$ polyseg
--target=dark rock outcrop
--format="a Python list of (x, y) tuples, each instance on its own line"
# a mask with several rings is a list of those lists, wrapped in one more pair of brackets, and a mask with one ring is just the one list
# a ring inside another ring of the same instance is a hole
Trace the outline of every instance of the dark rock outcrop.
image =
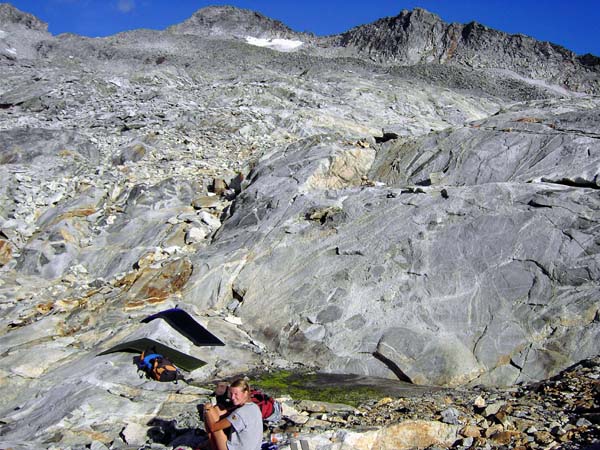
[(481, 69), (509, 70), (520, 76), (542, 80), (577, 91), (593, 93), (600, 93), (598, 58), (591, 55), (578, 56), (574, 53), (560, 46), (547, 42), (542, 42), (524, 35), (512, 35), (492, 29), (475, 22), (464, 25), (455, 23), (447, 24), (434, 14), (422, 9), (417, 8), (412, 11), (404, 10), (398, 16), (381, 19), (370, 24), (356, 27), (335, 38), (336, 44), (345, 47), (356, 48), (358, 52), (378, 61), (395, 64), (410, 65), (420, 63), (438, 63), (464, 66)]

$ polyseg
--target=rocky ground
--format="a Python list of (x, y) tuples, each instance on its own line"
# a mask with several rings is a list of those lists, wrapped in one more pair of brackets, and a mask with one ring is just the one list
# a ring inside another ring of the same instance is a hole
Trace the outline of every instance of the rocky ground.
[(402, 429), (408, 421), (435, 421), (458, 427), (457, 439), (453, 442), (437, 442), (415, 441), (403, 445), (399, 444), (397, 448), (432, 447), (443, 447), (449, 444), (453, 448), (503, 448), (584, 448), (600, 445), (600, 429), (598, 420), (600, 363), (599, 358), (583, 361), (558, 375), (542, 382), (508, 389), (488, 389), (484, 388), (462, 391), (439, 391), (421, 398), (382, 399), (364, 412), (364, 417), (354, 423), (361, 426), (378, 425), (394, 426)]
[[(361, 403), (356, 407), (340, 404), (280, 397), (283, 407), (283, 420), (270, 424), (264, 435), (265, 440), (275, 442), (282, 450), (306, 441), (311, 449), (318, 450), (393, 448), (398, 449), (428, 448), (433, 449), (451, 448), (456, 449), (591, 449), (600, 447), (599, 407), (600, 403), (600, 357), (583, 361), (553, 377), (542, 382), (505, 389), (479, 387), (460, 390), (424, 388), (404, 386), (401, 391), (390, 389), (390, 396)], [(156, 419), (149, 429), (126, 429), (120, 437), (141, 448), (193, 448), (204, 440), (205, 435), (194, 405), (190, 405), (179, 417), (167, 420)], [(200, 403), (209, 399), (199, 394)]]
[[(600, 206), (598, 169), (600, 158), (596, 60), (551, 48), (551, 65), (532, 57), (531, 69), (511, 66), (511, 54), (494, 61), (488, 38), (516, 45), (512, 38), (477, 26), (468, 32), (488, 43), (475, 67), (466, 41), (456, 61), (447, 62), (448, 48), (431, 53), (423, 43), (447, 41), (428, 34), (453, 31), (426, 13), (399, 16), (396, 21), (412, 21), (415, 32), (398, 54), (384, 58), (389, 37), (377, 27), (377, 54), (364, 55), (370, 26), (346, 36), (358, 47), (344, 47), (344, 39), (319, 39), (286, 30), (283, 25), (231, 8), (205, 10), (186, 23), (163, 32), (138, 30), (96, 40), (73, 35), (50, 36), (43, 22), (0, 3), (0, 387), (0, 448), (108, 448), (185, 446), (202, 440), (196, 407), (210, 392), (197, 386), (159, 384), (136, 378), (130, 354), (95, 355), (133, 336), (151, 335), (208, 362), (189, 376), (204, 381), (268, 369), (311, 369), (462, 388), (458, 390), (426, 390), (375, 401), (353, 408), (285, 400), (288, 418), (274, 434), (295, 435), (322, 449), (476, 446), (585, 447), (597, 438), (597, 344), (599, 336)], [(179, 304), (228, 345), (220, 349), (197, 348), (162, 329), (150, 330), (139, 322), (148, 315)], [(301, 47), (263, 47), (273, 36), (303, 41)], [(539, 44), (528, 40), (518, 51), (528, 53)], [(557, 379), (541, 381), (582, 360)], [(398, 66), (405, 53), (416, 62)], [(430, 61), (426, 55), (438, 52), (442, 59)], [(517, 385), (504, 391), (492, 386)]]

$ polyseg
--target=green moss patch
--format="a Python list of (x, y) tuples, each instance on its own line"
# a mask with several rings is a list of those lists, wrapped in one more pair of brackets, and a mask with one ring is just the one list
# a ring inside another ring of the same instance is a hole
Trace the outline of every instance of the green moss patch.
[(360, 404), (370, 400), (378, 400), (390, 394), (382, 387), (354, 383), (347, 376), (339, 375), (308, 373), (300, 373), (288, 371), (275, 372), (258, 374), (252, 377), (252, 386), (260, 389), (274, 396), (289, 396), (296, 400), (305, 400), (322, 401), (332, 403), (341, 403), (356, 407)]

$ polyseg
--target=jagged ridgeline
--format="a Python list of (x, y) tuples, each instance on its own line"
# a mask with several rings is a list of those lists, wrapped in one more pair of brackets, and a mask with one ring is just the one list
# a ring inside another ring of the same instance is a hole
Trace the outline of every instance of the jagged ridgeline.
[(543, 380), (599, 351), (600, 200), (598, 172), (600, 165), (600, 59), (520, 35), (511, 35), (476, 24), (449, 24), (419, 8), (326, 38), (298, 32), (255, 12), (228, 7), (208, 7), (165, 30), (134, 30), (99, 39), (70, 34), (50, 35), (44, 22), (3, 2), (0, 7), (0, 339), (1, 442), (7, 446), (81, 446), (96, 441), (109, 445), (143, 445), (150, 419), (177, 420), (180, 427), (196, 426), (195, 401), (209, 391), (138, 379), (128, 354), (95, 355), (132, 338), (167, 339), (160, 327), (145, 334), (140, 319), (179, 305), (227, 345), (199, 350), (172, 336), (167, 344), (208, 364), (186, 375), (198, 382), (267, 370), (318, 371), (448, 387), (483, 385), (498, 387)]

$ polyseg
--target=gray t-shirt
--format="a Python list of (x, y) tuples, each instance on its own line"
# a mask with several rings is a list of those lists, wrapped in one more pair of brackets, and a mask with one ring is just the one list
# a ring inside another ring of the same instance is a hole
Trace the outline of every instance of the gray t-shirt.
[(228, 450), (260, 450), (262, 442), (263, 427), (262, 416), (260, 410), (256, 404), (249, 402), (233, 411), (227, 416), (227, 420), (232, 424), (232, 430), (230, 438), (227, 443)]

